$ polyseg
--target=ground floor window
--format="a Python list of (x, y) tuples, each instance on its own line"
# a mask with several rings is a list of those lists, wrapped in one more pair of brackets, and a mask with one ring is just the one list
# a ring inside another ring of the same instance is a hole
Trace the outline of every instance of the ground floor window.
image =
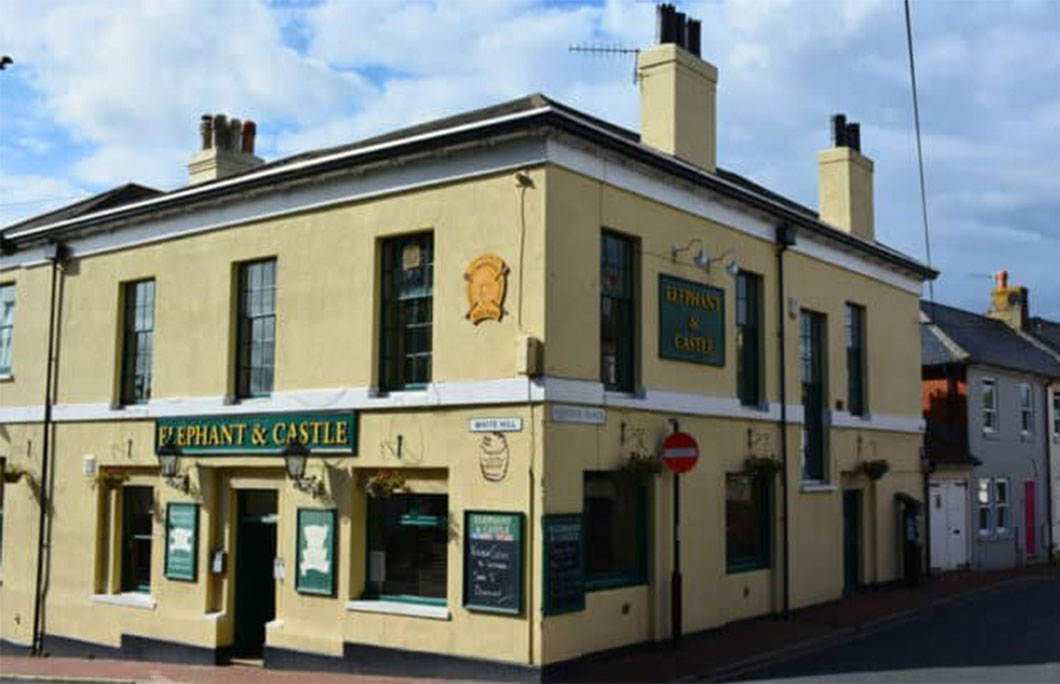
[(391, 496), (370, 499), (368, 509), (368, 568), (367, 597), (423, 603), (445, 604), (447, 592), (448, 526), (448, 500), (445, 494), (396, 494)]
[(590, 590), (611, 588), (647, 583), (647, 486), (624, 472), (608, 471), (604, 472), (585, 472), (584, 477), (584, 500), (586, 589)]
[(770, 485), (766, 478), (749, 476), (744, 474), (728, 474), (726, 478), (726, 559), (728, 572), (733, 573), (770, 567)]
[(153, 497), (153, 488), (144, 486), (127, 486), (122, 489), (122, 560), (121, 591), (146, 593), (150, 592)]
[(978, 483), (977, 503), (978, 507), (978, 533), (981, 538), (996, 535), (1006, 535), (1010, 530), (1010, 505), (1009, 482), (1008, 478), (979, 478)]

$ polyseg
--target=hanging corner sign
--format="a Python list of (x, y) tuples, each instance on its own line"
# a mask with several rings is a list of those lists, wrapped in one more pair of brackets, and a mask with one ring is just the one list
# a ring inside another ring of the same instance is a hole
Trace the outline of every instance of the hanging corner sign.
[(696, 441), (690, 434), (682, 432), (673, 432), (665, 438), (662, 445), (662, 458), (667, 467), (676, 475), (690, 471), (696, 464), (699, 456), (699, 450)]

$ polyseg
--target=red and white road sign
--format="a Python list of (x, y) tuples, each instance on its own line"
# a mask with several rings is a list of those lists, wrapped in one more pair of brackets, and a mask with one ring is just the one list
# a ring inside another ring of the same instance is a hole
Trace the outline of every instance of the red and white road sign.
[(695, 466), (698, 460), (699, 452), (698, 446), (694, 438), (689, 434), (682, 432), (674, 432), (667, 436), (662, 445), (662, 458), (666, 465), (673, 473), (678, 474), (687, 472)]

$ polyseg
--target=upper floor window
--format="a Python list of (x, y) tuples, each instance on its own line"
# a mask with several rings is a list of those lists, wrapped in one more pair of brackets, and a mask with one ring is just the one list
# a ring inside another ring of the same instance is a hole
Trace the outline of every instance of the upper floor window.
[(606, 389), (631, 393), (635, 388), (635, 362), (637, 331), (636, 309), (637, 295), (635, 241), (610, 231), (603, 231), (601, 241), (601, 299), (600, 303), (601, 319), (600, 337), (601, 365), (601, 379)]
[(826, 317), (822, 314), (804, 310), (800, 313), (800, 359), (801, 391), (804, 416), (802, 434), (802, 477), (803, 481), (822, 482), (827, 481), (826, 444), (827, 435), (824, 417), (827, 409), (826, 386), (825, 348), (826, 336)]
[(1021, 383), (1019, 387), (1020, 407), (1020, 428), (1022, 434), (1027, 435), (1033, 433), (1034, 421), (1033, 398), (1033, 394), (1031, 385), (1027, 383)]
[(846, 322), (845, 320), (847, 369), (848, 377), (848, 412), (853, 415), (864, 415), (866, 408), (865, 375), (865, 311), (863, 307), (853, 304), (846, 304)]
[(15, 283), (0, 284), (0, 375), (9, 375), (12, 371), (14, 318), (15, 300)]
[(155, 283), (152, 279), (126, 283), (123, 288), (124, 310), (122, 351), (121, 404), (137, 404), (146, 403), (150, 398), (151, 392)]
[(379, 384), (383, 390), (400, 390), (420, 388), (430, 382), (432, 377), (433, 283), (433, 236), (429, 232), (389, 239), (384, 242), (382, 251), (381, 332)]
[(997, 414), (998, 400), (996, 384), (996, 380), (992, 378), (982, 378), (982, 402), (983, 428), (984, 432), (994, 432), (998, 431)]
[(275, 311), (276, 271), (276, 259), (269, 259), (239, 264), (236, 387), (237, 395), (242, 398), (269, 395), (273, 389), (276, 318)]
[(761, 349), (763, 329), (761, 315), (762, 278), (758, 275), (741, 270), (736, 277), (736, 343), (738, 395), (742, 404), (755, 406), (761, 403), (762, 365)]

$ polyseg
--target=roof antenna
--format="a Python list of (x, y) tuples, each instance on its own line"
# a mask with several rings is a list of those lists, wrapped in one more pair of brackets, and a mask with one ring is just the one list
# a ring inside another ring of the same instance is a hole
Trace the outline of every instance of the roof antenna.
[[(636, 55), (640, 52), (640, 48), (628, 48), (617, 46), (606, 46), (590, 44), (569, 45), (569, 53), (575, 53), (605, 55), (624, 55), (631, 54)], [(632, 79), (633, 84), (637, 84), (638, 76), (636, 66), (636, 62), (634, 62), (633, 74)]]

